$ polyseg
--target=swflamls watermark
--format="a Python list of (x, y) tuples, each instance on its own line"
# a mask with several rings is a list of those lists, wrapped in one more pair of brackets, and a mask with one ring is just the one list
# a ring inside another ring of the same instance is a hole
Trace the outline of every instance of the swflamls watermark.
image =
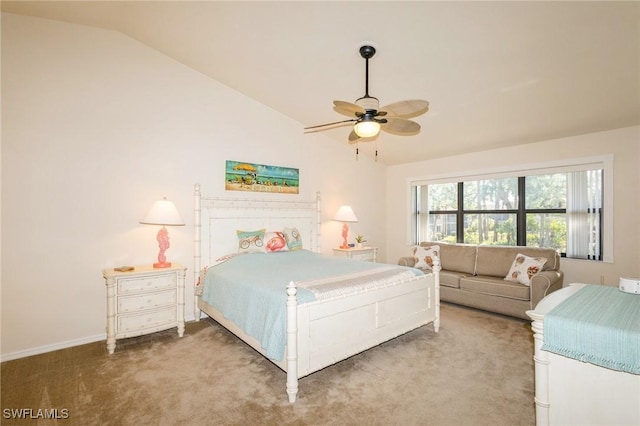
[(4, 408), (2, 414), (4, 419), (68, 419), (70, 415), (69, 409), (65, 408), (36, 409), (30, 408)]

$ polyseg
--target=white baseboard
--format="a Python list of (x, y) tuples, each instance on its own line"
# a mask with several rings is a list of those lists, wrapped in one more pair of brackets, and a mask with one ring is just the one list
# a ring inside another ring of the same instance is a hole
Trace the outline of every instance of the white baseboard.
[(8, 361), (26, 357), (36, 355), (53, 351), (81, 345), (98, 341), (106, 340), (106, 333), (98, 335), (90, 336), (83, 338), (66, 341), (38, 347), (21, 351), (0, 355), (0, 362)]
[[(8, 361), (58, 350), (81, 345), (91, 343), (98, 341), (106, 341), (106, 333), (98, 335), (90, 336), (83, 338), (66, 341), (38, 347), (21, 351), (0, 355), (0, 362)], [(185, 322), (196, 321), (193, 314), (185, 318)], [(201, 311), (201, 317), (203, 316)]]

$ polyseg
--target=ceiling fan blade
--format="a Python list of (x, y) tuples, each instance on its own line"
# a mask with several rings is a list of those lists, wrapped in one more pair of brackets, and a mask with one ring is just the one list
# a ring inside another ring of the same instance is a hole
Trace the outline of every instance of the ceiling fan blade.
[(392, 117), (387, 117), (387, 123), (381, 125), (381, 130), (393, 134), (401, 136), (409, 136), (419, 134), (421, 127), (417, 122), (410, 120), (402, 118)]
[(364, 108), (356, 104), (344, 101), (334, 100), (334, 111), (347, 116), (353, 117), (358, 113), (363, 114), (366, 112)]
[(385, 111), (391, 116), (403, 118), (409, 118), (416, 117), (423, 114), (427, 112), (429, 108), (429, 102), (424, 100), (405, 100), (390, 104), (380, 109), (381, 111)]
[(345, 120), (328, 123), (312, 126), (306, 127), (304, 128), (305, 132), (305, 133), (309, 133), (314, 132), (326, 130), (327, 130), (334, 127), (329, 127), (331, 126), (340, 127), (340, 125), (357, 121), (356, 119), (347, 119), (349, 120)]

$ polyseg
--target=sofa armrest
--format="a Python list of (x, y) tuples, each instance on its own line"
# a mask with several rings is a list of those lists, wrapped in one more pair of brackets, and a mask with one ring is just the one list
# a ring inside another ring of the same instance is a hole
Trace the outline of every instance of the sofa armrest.
[(398, 262), (398, 265), (412, 267), (415, 265), (415, 258), (410, 256), (405, 256), (407, 257), (401, 257)]
[(541, 300), (547, 295), (554, 291), (561, 289), (563, 286), (563, 271), (541, 271), (532, 277), (530, 289), (531, 306), (533, 310)]

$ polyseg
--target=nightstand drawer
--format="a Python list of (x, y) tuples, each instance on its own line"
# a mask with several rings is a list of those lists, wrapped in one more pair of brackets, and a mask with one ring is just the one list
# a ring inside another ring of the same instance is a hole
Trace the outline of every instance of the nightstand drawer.
[(118, 315), (118, 333), (126, 333), (160, 326), (165, 324), (168, 325), (174, 325), (177, 323), (176, 318), (176, 306), (169, 306), (164, 308), (141, 314), (127, 315)]
[(333, 248), (333, 256), (344, 257), (350, 259), (362, 261), (377, 262), (377, 255), (378, 247), (356, 247), (354, 248), (349, 248), (345, 249), (341, 248)]
[(372, 261), (373, 259), (373, 251), (367, 251), (369, 252), (352, 253), (350, 257), (351, 259), (368, 261)]
[(148, 276), (127, 278), (118, 280), (117, 289), (118, 294), (122, 294), (166, 288), (176, 288), (176, 276), (172, 274), (170, 275), (164, 274), (166, 275)]
[(170, 305), (175, 306), (176, 300), (176, 292), (175, 288), (170, 290), (153, 293), (147, 293), (140, 295), (122, 297), (118, 297), (118, 312), (121, 313), (132, 312), (160, 307)]

